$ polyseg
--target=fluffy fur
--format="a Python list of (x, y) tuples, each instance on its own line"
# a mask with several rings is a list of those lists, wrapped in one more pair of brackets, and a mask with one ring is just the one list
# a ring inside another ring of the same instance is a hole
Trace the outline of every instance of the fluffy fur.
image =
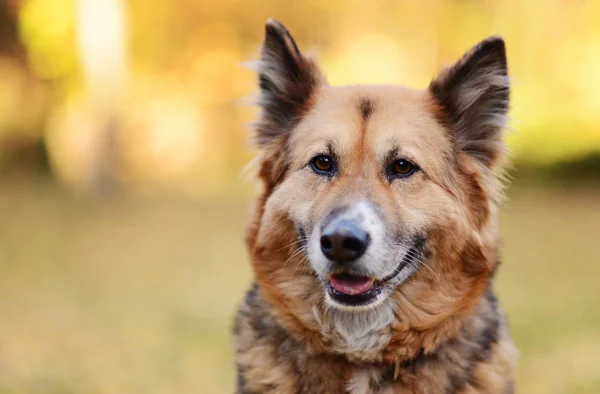
[[(258, 69), (261, 113), (255, 129), (260, 182), (263, 186), (245, 239), (255, 275), (254, 285), (240, 307), (234, 329), (239, 393), (510, 393), (516, 355), (503, 314), (492, 291), (491, 280), (499, 262), (496, 205), (502, 190), (498, 177), (505, 152), (502, 136), (510, 96), (504, 42), (498, 36), (487, 39), (468, 52), (456, 64), (442, 71), (423, 92), (397, 86), (358, 86), (330, 87), (314, 61), (301, 53), (288, 31), (279, 23), (269, 19)], [(355, 271), (381, 281), (381, 290), (371, 304), (355, 307), (341, 305), (327, 295), (328, 276), (338, 268), (320, 254), (318, 239), (328, 219), (346, 214), (370, 232), (372, 240), (367, 253), (354, 263)], [(416, 163), (418, 170), (410, 177), (399, 179), (388, 176), (389, 164), (400, 158)], [(327, 176), (315, 174), (310, 165), (311, 158), (326, 153), (336, 164), (336, 171)]]

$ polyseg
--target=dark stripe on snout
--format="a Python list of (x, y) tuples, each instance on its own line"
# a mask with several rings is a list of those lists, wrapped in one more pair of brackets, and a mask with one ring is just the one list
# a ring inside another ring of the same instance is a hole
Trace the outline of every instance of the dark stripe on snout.
[(368, 121), (374, 109), (374, 103), (372, 99), (365, 97), (364, 97), (359, 100), (359, 110), (362, 116), (364, 122)]
[(344, 213), (352, 207), (345, 205), (341, 206), (338, 206), (333, 208), (330, 212), (325, 215), (321, 221), (321, 226), (320, 231), (322, 232), (325, 227), (333, 220), (340, 215)]

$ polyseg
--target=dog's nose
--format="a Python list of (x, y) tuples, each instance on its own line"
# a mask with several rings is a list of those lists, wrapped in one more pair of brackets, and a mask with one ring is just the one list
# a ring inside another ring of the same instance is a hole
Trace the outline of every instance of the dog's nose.
[(326, 257), (331, 260), (341, 264), (351, 262), (363, 255), (369, 244), (370, 240), (369, 234), (361, 228), (359, 224), (354, 221), (348, 220), (343, 220), (328, 224), (323, 231), (320, 241), (321, 250)]

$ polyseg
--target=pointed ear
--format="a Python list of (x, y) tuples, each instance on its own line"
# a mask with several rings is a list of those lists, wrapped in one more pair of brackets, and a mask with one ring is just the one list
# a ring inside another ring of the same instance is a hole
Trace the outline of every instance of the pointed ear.
[(503, 135), (509, 103), (509, 84), (505, 46), (503, 39), (499, 37), (490, 37), (480, 43), (468, 52), (454, 65), (442, 71), (436, 79), (431, 82), (429, 89), (440, 108), (440, 119), (453, 131), (457, 147), (489, 167), (493, 166), (505, 150)]
[(284, 26), (273, 19), (268, 19), (265, 28), (265, 36), (258, 68), (259, 78), (261, 116), (256, 128), (256, 138), (260, 147), (274, 138), (290, 130), (308, 108), (310, 99), (318, 88), (326, 83), (315, 61), (303, 55), (298, 48), (293, 38)]

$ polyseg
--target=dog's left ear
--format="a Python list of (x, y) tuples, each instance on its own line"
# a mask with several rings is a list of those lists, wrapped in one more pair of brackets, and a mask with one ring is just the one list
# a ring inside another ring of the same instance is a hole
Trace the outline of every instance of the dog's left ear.
[(503, 135), (509, 103), (509, 85), (505, 45), (501, 37), (490, 37), (480, 43), (464, 55), (457, 63), (441, 72), (438, 77), (431, 82), (429, 90), (441, 108), (442, 121), (454, 131), (457, 147), (490, 168), (494, 165), (505, 149)]
[(270, 18), (266, 23), (265, 30), (265, 36), (258, 68), (259, 78), (261, 116), (256, 128), (256, 139), (259, 146), (263, 146), (271, 141), (276, 137), (292, 129), (297, 121), (308, 108), (309, 101), (318, 87), (326, 83), (315, 61), (307, 57), (301, 53), (291, 35), (283, 25)]

